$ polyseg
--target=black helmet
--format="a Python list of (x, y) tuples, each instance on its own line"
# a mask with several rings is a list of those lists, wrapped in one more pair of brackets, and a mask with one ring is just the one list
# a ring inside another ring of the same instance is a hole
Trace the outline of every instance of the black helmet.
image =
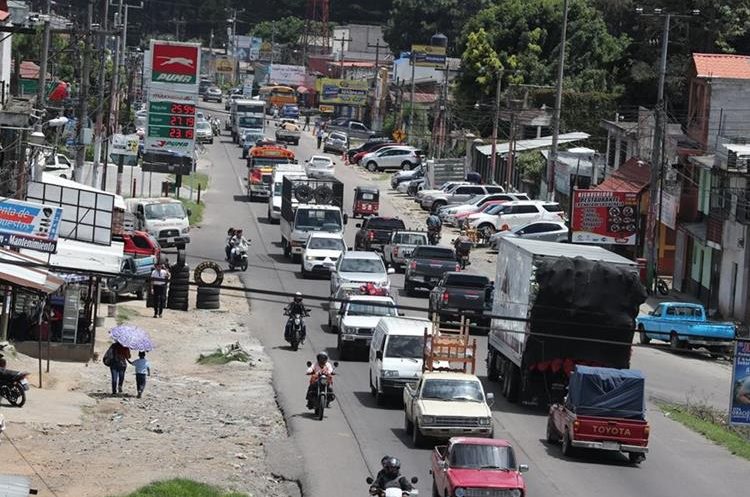
[(390, 457), (384, 462), (383, 466), (386, 474), (392, 477), (397, 476), (400, 470), (400, 460), (394, 457)]
[(233, 235), (235, 233), (235, 229), (232, 227), (230, 227), (227, 232), (227, 235)]
[(322, 351), (317, 354), (316, 358), (318, 362), (328, 361), (328, 355), (326, 352), (322, 352)]
[(391, 456), (387, 455), (386, 455), (381, 459), (381, 464), (384, 468), (386, 466), (387, 462), (387, 461), (391, 459)]

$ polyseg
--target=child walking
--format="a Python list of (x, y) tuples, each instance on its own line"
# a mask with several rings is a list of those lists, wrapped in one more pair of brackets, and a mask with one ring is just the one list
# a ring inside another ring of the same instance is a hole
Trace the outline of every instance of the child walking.
[(146, 353), (142, 351), (138, 353), (138, 359), (134, 360), (132, 363), (135, 369), (137, 392), (137, 398), (141, 398), (146, 385), (146, 377), (150, 375), (150, 364), (145, 357)]

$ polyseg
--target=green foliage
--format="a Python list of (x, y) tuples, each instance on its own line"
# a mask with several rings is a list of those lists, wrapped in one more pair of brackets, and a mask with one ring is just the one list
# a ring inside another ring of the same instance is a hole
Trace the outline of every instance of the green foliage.
[(465, 92), (477, 100), (482, 96), (490, 95), (496, 87), (498, 77), (500, 77), (500, 72), (504, 67), (491, 43), (490, 35), (481, 27), (478, 31), (469, 33), (465, 49), (462, 58), (463, 73), (461, 74), (459, 88), (469, 90)]
[(515, 156), (514, 167), (520, 172), (522, 180), (527, 183), (532, 190), (530, 193), (534, 196), (538, 195), (538, 189), (546, 169), (546, 162), (541, 153), (537, 150), (521, 152)]
[(218, 488), (194, 481), (181, 479), (174, 479), (165, 481), (157, 482), (141, 488), (129, 494), (125, 497), (248, 497), (247, 495), (234, 492), (226, 492)]
[(266, 41), (270, 41), (273, 35), (274, 44), (298, 44), (301, 36), (304, 34), (305, 20), (299, 17), (289, 16), (278, 20), (274, 22), (268, 21), (264, 21), (256, 24), (250, 34), (253, 36), (259, 37)]
[(394, 111), (388, 113), (383, 120), (382, 129), (382, 133), (388, 136), (392, 135), (396, 128), (397, 113)]
[(471, 15), (490, 4), (491, 0), (393, 0), (392, 6), (383, 37), (394, 53), (404, 50), (410, 50), (411, 44), (428, 44), (432, 35), (440, 32), (448, 37), (448, 50), (449, 54), (453, 52), (460, 53), (455, 48), (464, 25)]

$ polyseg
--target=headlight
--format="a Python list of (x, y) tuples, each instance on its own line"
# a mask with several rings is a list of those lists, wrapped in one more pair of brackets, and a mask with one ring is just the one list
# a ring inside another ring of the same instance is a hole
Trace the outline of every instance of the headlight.
[(342, 334), (356, 334), (356, 328), (349, 327), (345, 326), (342, 326), (341, 331)]
[(382, 370), (381, 375), (383, 377), (397, 377), (399, 372), (396, 370)]
[(479, 421), (480, 425), (487, 426), (491, 425), (491, 418), (480, 418)]
[(433, 416), (421, 416), (420, 420), (422, 425), (430, 424), (434, 424), (435, 422), (435, 417)]
[(521, 490), (517, 489), (513, 489), (511, 490), (510, 490), (508, 495), (511, 497), (521, 497), (522, 493), (521, 494)]
[(455, 497), (463, 497), (465, 496), (465, 492), (464, 488), (459, 487), (455, 489), (454, 492)]
[(189, 233), (190, 229), (189, 225), (188, 227), (182, 228), (181, 232), (182, 234), (186, 234)]
[(315, 259), (315, 257), (314, 256), (306, 255), (305, 259), (308, 261), (314, 261)]

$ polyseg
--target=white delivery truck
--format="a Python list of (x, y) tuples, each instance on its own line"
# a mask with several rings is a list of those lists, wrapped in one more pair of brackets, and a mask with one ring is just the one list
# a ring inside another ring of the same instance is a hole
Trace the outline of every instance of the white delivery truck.
[(135, 229), (147, 232), (157, 239), (162, 248), (175, 247), (184, 249), (186, 244), (190, 242), (190, 228), (189, 219), (190, 211), (183, 206), (182, 202), (176, 199), (163, 197), (164, 198), (132, 198), (125, 201), (129, 212), (135, 217)]
[[(271, 193), (268, 199), (268, 206), (267, 217), (270, 223), (278, 223), (281, 216), (282, 194), (283, 178), (288, 177), (296, 179), (306, 179), (305, 166), (302, 164), (293, 164), (279, 164), (274, 166), (274, 169), (271, 188)], [(294, 208), (297, 204), (296, 199), (293, 199)]]

